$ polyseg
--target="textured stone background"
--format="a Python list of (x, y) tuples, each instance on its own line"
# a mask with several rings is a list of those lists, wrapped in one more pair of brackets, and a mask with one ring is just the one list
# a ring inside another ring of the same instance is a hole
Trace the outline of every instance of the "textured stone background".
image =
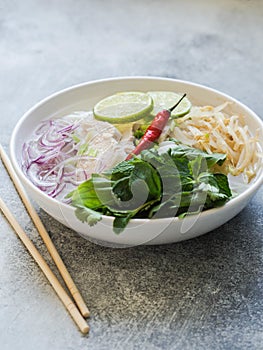
[[(58, 223), (40, 209), (39, 213), (62, 257), (91, 310), (90, 334), (84, 337), (79, 332), (47, 281), (2, 216), (0, 218), (0, 350), (33, 349), (43, 350), (118, 349), (263, 349), (263, 263), (262, 259), (263, 207), (262, 187), (249, 205), (235, 218), (215, 231), (193, 240), (167, 246), (141, 247), (130, 249), (110, 249), (92, 244)], [(127, 75), (153, 75), (184, 79), (208, 85), (241, 100), (263, 117), (262, 93), (263, 79), (263, 2), (259, 0), (198, 0), (163, 0), (120, 1), (58, 0), (50, 1), (38, 0), (10, 1), (0, 0), (0, 141), (7, 150), (12, 130), (23, 113), (39, 100), (56, 91), (74, 84), (94, 79)], [(8, 203), (29, 235), (54, 269), (42, 242), (26, 214), (1, 164), (1, 195)]]

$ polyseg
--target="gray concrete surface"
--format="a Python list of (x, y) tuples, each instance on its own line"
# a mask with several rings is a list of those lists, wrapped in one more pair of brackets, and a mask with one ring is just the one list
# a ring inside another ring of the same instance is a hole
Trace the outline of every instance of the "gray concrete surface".
[[(235, 218), (216, 230), (196, 239), (173, 245), (127, 249), (110, 249), (92, 244), (58, 223), (38, 208), (39, 213), (63, 259), (90, 308), (90, 335), (82, 336), (42, 274), (2, 216), (0, 222), (0, 350), (136, 349), (230, 349), (263, 349), (263, 264), (262, 257), (263, 205), (262, 188), (248, 206)], [(154, 75), (184, 79), (207, 85), (225, 92), (241, 100), (263, 117), (262, 87), (263, 83), (263, 2), (254, 0), (198, 0), (91, 1), (87, 0), (44, 1), (36, 0), (0, 0), (0, 141), (7, 150), (12, 130), (23, 113), (39, 100), (62, 88), (92, 79), (128, 75)], [(1, 164), (1, 196), (5, 199), (55, 272), (54, 267), (35, 229), (26, 214)]]

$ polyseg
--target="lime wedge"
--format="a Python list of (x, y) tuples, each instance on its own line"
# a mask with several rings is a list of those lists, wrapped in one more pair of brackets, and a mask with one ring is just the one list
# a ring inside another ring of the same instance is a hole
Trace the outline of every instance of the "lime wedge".
[(109, 122), (115, 124), (132, 122), (141, 119), (150, 114), (153, 108), (153, 101), (150, 95), (142, 92), (133, 91), (135, 92), (121, 92), (107, 97), (96, 104), (93, 110), (94, 115), (95, 119)]
[[(178, 100), (183, 96), (181, 95), (173, 92), (167, 91), (150, 91), (149, 90), (148, 95), (152, 97), (154, 103), (154, 107), (151, 113), (152, 116), (154, 116), (159, 112), (164, 109), (168, 109), (175, 105)], [(186, 114), (190, 111), (191, 107), (191, 102), (185, 97), (177, 107), (173, 110), (171, 114), (171, 118), (177, 118), (182, 116)]]

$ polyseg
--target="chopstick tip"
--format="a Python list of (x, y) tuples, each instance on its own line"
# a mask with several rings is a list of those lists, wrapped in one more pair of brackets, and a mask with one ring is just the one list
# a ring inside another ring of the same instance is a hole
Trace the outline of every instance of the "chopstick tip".
[(0, 159), (4, 162), (6, 157), (7, 157), (6, 151), (5, 150), (1, 143), (0, 144)]
[(81, 332), (86, 335), (87, 334), (88, 334), (90, 329), (89, 325), (87, 325), (81, 329)]
[(2, 144), (0, 142), (0, 155), (2, 155), (2, 153), (4, 150)]
[(83, 317), (87, 318), (91, 315), (90, 314), (89, 310), (86, 310), (82, 312)]

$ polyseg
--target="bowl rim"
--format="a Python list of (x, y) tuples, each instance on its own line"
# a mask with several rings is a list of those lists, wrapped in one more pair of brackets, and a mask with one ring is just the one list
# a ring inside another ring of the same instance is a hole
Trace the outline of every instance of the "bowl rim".
[[(158, 76), (145, 76), (138, 75), (134, 76), (123, 76), (111, 77), (93, 80), (88, 81), (73, 85), (57, 91), (38, 101), (21, 116), (12, 132), (9, 144), (11, 161), (16, 172), (23, 180), (32, 191), (36, 191), (39, 195), (52, 203), (52, 204), (61, 206), (69, 210), (76, 210), (73, 206), (69, 205), (49, 196), (38, 188), (26, 177), (18, 163), (15, 148), (16, 141), (19, 130), (21, 126), (31, 113), (49, 101), (70, 91), (90, 85), (101, 84), (113, 81), (138, 80), (157, 80), (184, 84), (212, 92), (219, 95), (227, 100), (234, 102), (245, 110), (256, 120), (257, 120), (263, 129), (263, 120), (251, 109), (246, 105), (235, 98), (225, 93), (213, 88), (197, 83), (185, 80), (178, 79)], [(227, 209), (234, 207), (236, 203), (241, 201), (250, 196), (259, 189), (263, 182), (263, 169), (259, 177), (241, 193), (231, 199), (221, 207), (209, 209), (197, 214), (194, 214), (185, 218), (192, 217), (198, 215), (204, 218), (212, 214), (221, 211), (223, 207)], [(139, 218), (131, 219), (130, 222), (139, 223), (151, 221), (156, 221), (161, 222), (173, 219), (177, 221), (181, 219), (177, 217), (170, 217), (166, 218)], [(112, 221), (114, 220), (114, 216), (101, 215), (102, 219)]]

